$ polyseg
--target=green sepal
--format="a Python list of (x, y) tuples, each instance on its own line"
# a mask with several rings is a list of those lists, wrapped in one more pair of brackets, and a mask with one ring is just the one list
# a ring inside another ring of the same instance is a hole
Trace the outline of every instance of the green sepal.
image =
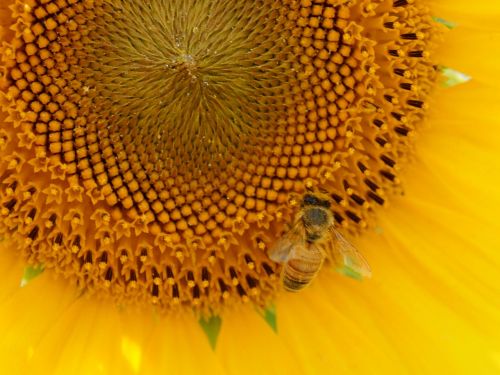
[(467, 82), (471, 80), (471, 77), (463, 73), (448, 67), (442, 66), (440, 66), (439, 69), (440, 73), (447, 79), (443, 82), (443, 86), (447, 88), (453, 87)]
[(457, 24), (453, 22), (445, 20), (445, 19), (438, 17), (433, 17), (433, 19), (434, 21), (443, 25), (449, 29), (453, 29), (457, 27)]
[(337, 271), (341, 274), (348, 277), (352, 278), (356, 280), (362, 280), (363, 278), (363, 276), (359, 273), (357, 272), (353, 269), (347, 266), (343, 266), (345, 267), (341, 267), (337, 268)]
[(218, 316), (211, 316), (207, 321), (204, 317), (199, 319), (199, 323), (206, 335), (213, 350), (215, 350), (222, 323), (222, 319)]
[(273, 304), (268, 306), (264, 309), (257, 308), (257, 311), (276, 334), (278, 332), (277, 321), (277, 315), (276, 306)]
[(38, 265), (36, 266), (27, 266), (24, 270), (20, 285), (22, 287), (26, 286), (29, 282), (41, 274), (44, 270), (44, 269), (43, 265)]

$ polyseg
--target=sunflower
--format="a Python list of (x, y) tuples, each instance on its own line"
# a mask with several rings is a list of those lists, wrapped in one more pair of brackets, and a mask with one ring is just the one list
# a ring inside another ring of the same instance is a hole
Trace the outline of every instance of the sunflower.
[[(440, 2), (436, 4), (421, 0), (335, 1), (285, 0), (233, 1), (19, 0), (0, 4), (0, 95), (1, 105), (0, 216), (2, 285), (0, 289), (1, 369), (13, 373), (312, 373), (493, 373), (500, 369), (498, 254), (496, 209), (500, 207), (495, 151), (499, 140), (496, 94), (499, 80), (496, 52), (500, 34), (495, 24), (500, 11), (486, 2)], [(271, 260), (269, 251), (298, 211), (298, 203), (306, 188), (320, 189), (331, 195), (335, 225), (363, 252), (375, 275), (361, 284), (324, 267), (309, 288), (296, 294), (281, 293), (280, 266)]]

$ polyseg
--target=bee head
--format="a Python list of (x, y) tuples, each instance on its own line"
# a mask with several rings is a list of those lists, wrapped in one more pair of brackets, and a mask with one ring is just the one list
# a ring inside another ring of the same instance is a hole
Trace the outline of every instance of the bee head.
[(303, 207), (310, 206), (320, 206), (326, 208), (330, 208), (330, 201), (326, 199), (322, 199), (315, 195), (311, 193), (306, 193), (308, 194), (305, 194), (302, 201), (302, 205)]

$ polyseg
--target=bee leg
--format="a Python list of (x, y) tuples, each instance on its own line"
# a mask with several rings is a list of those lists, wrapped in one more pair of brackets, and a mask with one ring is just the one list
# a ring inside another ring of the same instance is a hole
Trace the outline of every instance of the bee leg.
[(318, 249), (322, 255), (324, 259), (329, 259), (329, 253), (325, 246), (326, 245), (320, 245), (316, 247), (318, 248)]
[(292, 229), (292, 225), (289, 223), (285, 223), (284, 226), (283, 230), (281, 231), (280, 236), (282, 236), (287, 233)]

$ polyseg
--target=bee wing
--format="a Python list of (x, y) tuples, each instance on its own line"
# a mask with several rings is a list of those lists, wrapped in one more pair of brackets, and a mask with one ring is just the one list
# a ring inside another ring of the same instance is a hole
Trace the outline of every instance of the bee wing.
[(288, 259), (293, 258), (296, 251), (297, 246), (303, 246), (304, 240), (304, 235), (301, 233), (298, 222), (293, 227), (280, 238), (277, 241), (270, 250), (268, 254), (271, 260), (275, 262), (281, 263), (285, 263)]
[(337, 264), (339, 272), (345, 275), (358, 280), (365, 278), (370, 278), (372, 274), (370, 266), (366, 260), (352, 244), (348, 241), (336, 230), (332, 227), (333, 237), (333, 255)]

